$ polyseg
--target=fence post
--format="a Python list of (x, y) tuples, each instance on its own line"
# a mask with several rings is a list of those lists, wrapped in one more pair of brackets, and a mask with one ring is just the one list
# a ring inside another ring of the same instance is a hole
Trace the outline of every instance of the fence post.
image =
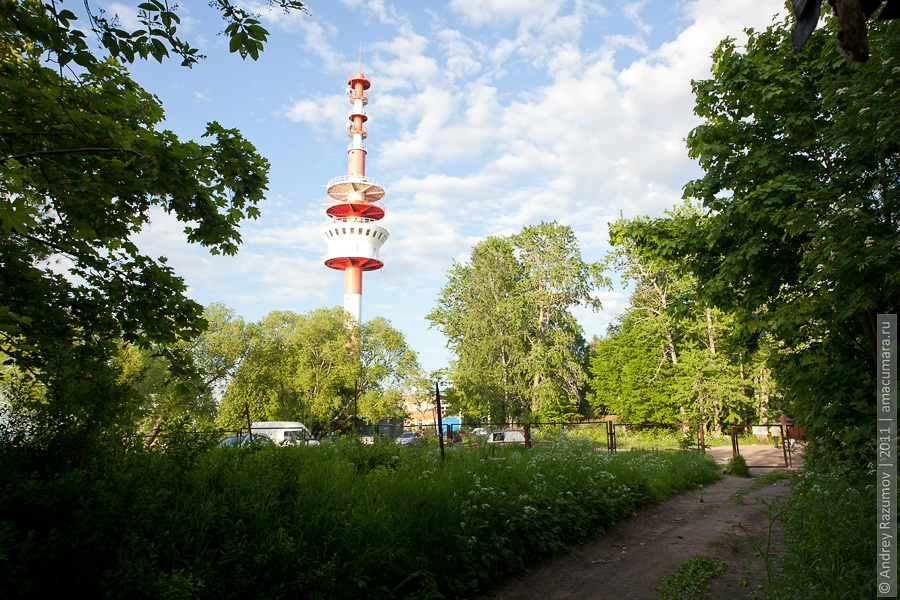
[(731, 429), (731, 435), (733, 454), (733, 458), (739, 456), (739, 450), (738, 441), (736, 435), (736, 428), (732, 424)]
[(526, 450), (531, 448), (531, 443), (530, 424), (525, 422), (524, 426), (525, 446)]
[(792, 459), (787, 451), (787, 447), (785, 435), (786, 433), (785, 429), (783, 425), (779, 424), (781, 435), (782, 448), (784, 456), (785, 468), (792, 468)]
[(704, 425), (701, 421), (698, 425), (698, 429), (700, 448), (701, 452), (705, 452), (705, 429)]
[(443, 460), (445, 456), (444, 439), (444, 435), (442, 421), (442, 414), (440, 398), (440, 393), (437, 381), (435, 384), (436, 395), (435, 396), (436, 400), (437, 418), (437, 430), (439, 439), (441, 458)]

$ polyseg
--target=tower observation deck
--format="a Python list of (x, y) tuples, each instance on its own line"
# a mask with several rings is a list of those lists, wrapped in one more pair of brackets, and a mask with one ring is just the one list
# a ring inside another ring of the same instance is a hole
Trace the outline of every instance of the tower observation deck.
[(369, 133), (363, 124), (369, 119), (365, 108), (368, 103), (367, 91), (371, 82), (365, 74), (358, 72), (348, 76), (347, 93), (351, 105), (347, 130), (351, 141), (348, 147), (348, 166), (347, 175), (333, 178), (326, 185), (327, 193), (331, 199), (326, 208), (327, 220), (321, 227), (320, 232), (328, 247), (325, 263), (329, 268), (345, 271), (344, 306), (358, 325), (361, 321), (362, 289), (362, 272), (380, 269), (384, 266), (379, 250), (389, 236), (389, 230), (379, 222), (384, 216), (385, 211), (381, 201), (386, 192), (380, 182), (366, 176), (365, 165), (367, 151), (364, 141)]

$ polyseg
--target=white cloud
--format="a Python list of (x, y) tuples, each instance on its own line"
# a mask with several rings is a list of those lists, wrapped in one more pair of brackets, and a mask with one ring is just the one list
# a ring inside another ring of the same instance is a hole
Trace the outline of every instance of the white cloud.
[(239, 304), (268, 303), (271, 307), (282, 307), (291, 302), (320, 302), (325, 300), (322, 283), (327, 277), (321, 258), (325, 254), (324, 246), (319, 247), (318, 222), (311, 226), (307, 220), (303, 227), (269, 223), (247, 222), (242, 228), (244, 243), (237, 255), (232, 256), (212, 255), (202, 246), (186, 243), (183, 232), (184, 224), (162, 210), (156, 209), (152, 212), (151, 224), (134, 239), (143, 251), (154, 257), (167, 256), (169, 265), (190, 283), (192, 294), (208, 295), (212, 289), (216, 298), (230, 305)]
[(623, 12), (627, 19), (636, 25), (637, 29), (642, 33), (650, 33), (653, 28), (652, 26), (643, 21), (640, 14), (646, 4), (646, 0), (639, 0), (641, 1), (627, 3), (623, 8)]
[(135, 6), (131, 4), (127, 4), (120, 2), (110, 2), (103, 5), (104, 9), (109, 13), (117, 17), (122, 28), (129, 31), (133, 31), (145, 27), (140, 22), (138, 16), (138, 12)]
[(396, 25), (406, 21), (403, 17), (399, 16), (395, 10), (393, 4), (389, 5), (385, 4), (384, 0), (340, 0), (341, 4), (354, 9), (359, 9), (354, 13), (354, 17), (364, 23), (368, 23), (371, 16), (375, 16), (378, 22), (382, 24)]
[(565, 4), (564, 0), (451, 0), (450, 7), (459, 14), (462, 21), (478, 26), (515, 21), (520, 22), (523, 27), (532, 27), (539, 24), (548, 22), (560, 9)]
[(395, 90), (411, 90), (420, 89), (439, 80), (441, 71), (435, 58), (428, 55), (429, 38), (417, 33), (405, 24), (399, 30), (395, 38), (389, 41), (383, 41), (372, 44), (372, 48), (376, 53), (372, 67), (379, 73), (378, 82), (379, 90), (386, 93)]
[(350, 106), (344, 94), (331, 94), (293, 101), (288, 105), (283, 107), (283, 116), (293, 122), (309, 124), (315, 131), (331, 131), (338, 134), (343, 131), (348, 120)]
[(451, 81), (475, 76), (482, 70), (482, 66), (475, 56), (482, 53), (484, 49), (483, 45), (464, 38), (458, 30), (445, 29), (436, 34), (446, 58), (446, 71)]

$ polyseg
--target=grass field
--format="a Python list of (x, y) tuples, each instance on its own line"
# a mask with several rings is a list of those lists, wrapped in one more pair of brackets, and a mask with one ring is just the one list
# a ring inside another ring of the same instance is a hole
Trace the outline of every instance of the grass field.
[(434, 449), (346, 441), (314, 447), (240, 449), (174, 448), (167, 453), (133, 453), (96, 469), (59, 476), (40, 476), (4, 455), (0, 501), (0, 597), (33, 597), (75, 588), (92, 597), (165, 598), (454, 598), (599, 532), (641, 506), (719, 479), (714, 461), (696, 452), (627, 452), (612, 456), (587, 440), (569, 440), (532, 448), (513, 447), (451, 450), (443, 461)]

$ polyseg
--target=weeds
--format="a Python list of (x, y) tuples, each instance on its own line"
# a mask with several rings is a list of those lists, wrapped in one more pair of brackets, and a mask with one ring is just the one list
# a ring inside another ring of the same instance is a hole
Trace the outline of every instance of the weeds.
[(871, 598), (876, 594), (875, 567), (876, 515), (872, 507), (876, 505), (875, 478), (871, 463), (865, 463), (858, 449), (865, 445), (851, 444), (849, 448), (842, 448), (843, 442), (833, 445), (821, 442), (806, 457), (806, 471), (792, 480), (792, 494), (783, 516), (787, 524), (786, 547), (783, 571), (790, 576), (783, 577), (784, 596), (796, 600), (847, 600)]
[(734, 455), (729, 461), (724, 469), (724, 473), (730, 475), (738, 477), (749, 478), (750, 476), (750, 470), (743, 456), (739, 455)]
[[(875, 495), (873, 460), (874, 447), (870, 433), (863, 428), (856, 429), (848, 427), (839, 434), (823, 432), (808, 444), (804, 456), (807, 465), (803, 473), (791, 475), (791, 495), (786, 504), (780, 507), (780, 517), (785, 525), (785, 550), (780, 569), (772, 575), (771, 565), (767, 562), (768, 586), (755, 597), (767, 600), (862, 600), (874, 597), (876, 593), (875, 568)], [(767, 540), (766, 550), (758, 549), (764, 557), (770, 545)], [(780, 472), (771, 476), (785, 477)]]
[(658, 600), (682, 600), (686, 599), (699, 600), (707, 596), (709, 582), (724, 570), (724, 564), (707, 556), (698, 556), (689, 560), (680, 566), (669, 576), (662, 579), (657, 589), (661, 594)]
[(777, 558), (772, 552), (774, 527), (776, 522), (780, 519), (780, 515), (777, 503), (765, 503), (766, 508), (763, 512), (766, 517), (768, 525), (764, 541), (751, 536), (740, 522), (734, 526), (742, 530), (747, 536), (747, 543), (764, 562), (766, 571), (766, 597), (770, 600), (780, 600), (782, 596), (776, 578), (775, 562)]
[(313, 447), (216, 448), (202, 452), (190, 447), (185, 460), (172, 460), (175, 447), (164, 453), (137, 450), (103, 469), (56, 476), (30, 474), (0, 453), (0, 597), (39, 597), (76, 587), (90, 597), (185, 598), (299, 597), (315, 599), (460, 597), (506, 573), (520, 570), (537, 557), (555, 554), (587, 536), (595, 535), (640, 507), (719, 478), (714, 461), (694, 452), (627, 452), (617, 456), (595, 451), (594, 444), (574, 441), (550, 444), (527, 451), (520, 447), (449, 450), (443, 462), (434, 449), (360, 445), (350, 440)]

